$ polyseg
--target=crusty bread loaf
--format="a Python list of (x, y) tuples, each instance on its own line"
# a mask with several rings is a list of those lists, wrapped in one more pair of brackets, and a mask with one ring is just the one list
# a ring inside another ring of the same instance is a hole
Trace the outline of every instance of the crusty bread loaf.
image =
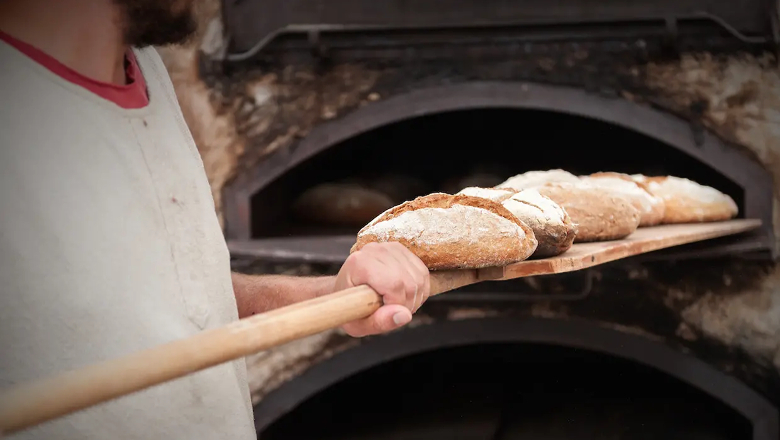
[(297, 218), (316, 223), (351, 226), (356, 227), (364, 224), (394, 205), (391, 199), (386, 195), (380, 192), (366, 188), (356, 184), (340, 183), (326, 183), (312, 187), (300, 195), (292, 205), (293, 211)]
[(361, 229), (351, 252), (357, 251), (368, 243), (397, 241), (401, 243), (421, 259), (431, 270), (501, 266), (527, 259), (535, 250), (538, 244), (532, 229), (518, 219), (499, 203), (486, 199), (461, 195), (435, 193), (403, 203), (385, 212)]
[(553, 169), (542, 171), (529, 171), (525, 173), (519, 174), (508, 179), (495, 187), (502, 188), (511, 188), (518, 191), (543, 185), (547, 183), (560, 182), (577, 182), (580, 178), (562, 169)]
[(550, 183), (537, 188), (540, 194), (548, 197), (565, 209), (578, 228), (574, 242), (604, 241), (625, 238), (637, 229), (640, 221), (640, 213), (631, 203), (628, 199), (613, 189), (596, 186), (583, 181), (579, 180), (575, 182), (568, 182)]
[(571, 248), (577, 232), (577, 228), (572, 221), (566, 210), (549, 198), (542, 195), (535, 189), (526, 189), (513, 195), (502, 202), (503, 206), (532, 229), (538, 242), (538, 246), (532, 257), (537, 258), (549, 257), (561, 254)]
[(498, 202), (502, 202), (510, 197), (517, 192), (511, 189), (497, 188), (469, 187), (467, 187), (458, 192), (456, 195), (462, 195), (485, 198)]
[(613, 189), (619, 192), (631, 200), (632, 204), (640, 211), (640, 227), (657, 225), (661, 223), (664, 217), (665, 205), (662, 199), (650, 193), (643, 184), (636, 182), (630, 175), (612, 172), (600, 172), (587, 176), (583, 176), (582, 179), (594, 185)]
[(729, 220), (738, 214), (738, 208), (734, 200), (729, 196), (711, 187), (703, 185), (685, 178), (671, 176), (651, 177), (636, 175), (635, 180), (643, 182), (651, 193), (661, 198), (665, 204), (665, 214), (662, 223), (697, 223)]

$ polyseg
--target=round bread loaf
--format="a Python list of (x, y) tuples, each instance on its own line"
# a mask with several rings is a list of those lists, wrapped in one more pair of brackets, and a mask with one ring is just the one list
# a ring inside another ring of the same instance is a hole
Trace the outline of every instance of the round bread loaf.
[(430, 270), (447, 269), (467, 269), (506, 265), (527, 259), (535, 250), (538, 243), (531, 228), (518, 219), (499, 203), (486, 199), (461, 195), (435, 193), (406, 202), (387, 211), (360, 230), (351, 252), (355, 252), (367, 244), (374, 242), (400, 242), (422, 260)]
[(625, 238), (637, 229), (640, 221), (640, 213), (625, 196), (613, 189), (592, 185), (584, 181), (579, 180), (575, 182), (550, 183), (536, 188), (540, 194), (548, 197), (565, 209), (572, 221), (578, 227), (574, 242), (604, 241)]
[(293, 211), (297, 218), (316, 223), (351, 226), (361, 226), (394, 205), (391, 199), (386, 195), (378, 191), (368, 189), (356, 184), (344, 183), (326, 183), (312, 187), (300, 195), (292, 205)]
[(577, 233), (577, 228), (566, 211), (560, 206), (548, 197), (541, 195), (536, 189), (526, 189), (515, 194), (503, 201), (502, 205), (524, 223), (531, 227), (538, 242), (538, 246), (532, 257), (537, 258), (549, 257), (561, 254), (570, 249)]
[(576, 182), (580, 179), (573, 174), (561, 169), (554, 169), (543, 171), (531, 171), (511, 177), (502, 183), (495, 186), (501, 188), (510, 188), (518, 191), (543, 185), (548, 183), (561, 182)]
[(638, 181), (644, 182), (648, 190), (654, 195), (661, 198), (665, 204), (663, 223), (671, 224), (680, 223), (695, 223), (721, 221), (728, 220), (735, 217), (739, 212), (735, 201), (729, 196), (714, 188), (700, 184), (685, 178), (671, 176), (651, 177), (638, 175), (633, 177)]
[(458, 192), (456, 195), (462, 195), (485, 198), (497, 202), (503, 202), (517, 192), (511, 189), (497, 188), (469, 187), (467, 187)]
[(662, 199), (652, 194), (641, 184), (635, 181), (630, 175), (612, 172), (601, 172), (581, 177), (585, 181), (594, 185), (613, 189), (619, 192), (631, 200), (632, 204), (640, 211), (640, 227), (658, 225), (663, 221), (665, 209), (665, 205)]

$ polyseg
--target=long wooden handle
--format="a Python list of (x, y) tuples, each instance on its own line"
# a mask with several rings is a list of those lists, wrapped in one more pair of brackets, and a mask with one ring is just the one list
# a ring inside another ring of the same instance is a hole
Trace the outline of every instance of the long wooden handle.
[[(214, 366), (240, 358), (293, 340), (315, 334), (369, 316), (382, 305), (381, 296), (367, 286), (359, 286), (240, 320), (222, 327), (205, 331), (194, 336), (133, 354), (15, 387), (0, 395), (0, 435), (22, 430), (55, 418)], [(444, 271), (431, 274), (431, 295), (438, 294), (479, 281), (477, 271)]]

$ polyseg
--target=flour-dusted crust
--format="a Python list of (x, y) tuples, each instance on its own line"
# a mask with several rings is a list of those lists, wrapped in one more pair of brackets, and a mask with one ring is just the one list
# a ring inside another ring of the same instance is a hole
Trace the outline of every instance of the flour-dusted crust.
[(640, 227), (659, 225), (664, 220), (665, 204), (662, 198), (655, 196), (647, 190), (646, 186), (642, 183), (635, 181), (630, 175), (613, 172), (600, 172), (587, 176), (583, 176), (582, 179), (597, 186), (614, 189), (630, 199), (632, 203), (640, 212)]
[(569, 182), (551, 183), (537, 188), (540, 194), (548, 197), (565, 209), (577, 227), (577, 232), (574, 242), (604, 241), (625, 238), (637, 229), (640, 221), (640, 212), (630, 203), (632, 202), (619, 192), (612, 189), (596, 186), (578, 179), (578, 182)]
[(567, 182), (576, 182), (580, 179), (573, 174), (561, 169), (551, 169), (553, 170), (535, 171), (529, 171), (525, 173), (519, 174), (508, 179), (495, 187), (499, 188), (510, 188), (517, 191), (537, 187), (548, 183)]
[(577, 228), (566, 211), (551, 199), (542, 195), (536, 189), (526, 189), (515, 194), (502, 202), (503, 206), (532, 229), (538, 242), (538, 246), (532, 257), (541, 258), (559, 255), (570, 249), (577, 233)]
[(485, 198), (497, 202), (502, 202), (513, 195), (518, 191), (506, 188), (494, 188), (472, 187), (467, 187), (458, 192), (456, 195), (462, 195)]
[(431, 270), (479, 268), (505, 265), (525, 260), (532, 255), (538, 244), (532, 229), (518, 219), (499, 203), (483, 198), (435, 193), (406, 202), (387, 211), (360, 230), (351, 252), (359, 250), (368, 243), (397, 241), (401, 243), (421, 259)]
[(672, 176), (651, 177), (643, 176), (635, 176), (635, 180), (643, 182), (651, 193), (663, 199), (666, 207), (663, 222), (671, 224), (678, 223), (695, 223), (721, 221), (732, 219), (739, 213), (738, 208), (734, 200), (729, 196), (714, 188), (700, 184), (689, 179)]

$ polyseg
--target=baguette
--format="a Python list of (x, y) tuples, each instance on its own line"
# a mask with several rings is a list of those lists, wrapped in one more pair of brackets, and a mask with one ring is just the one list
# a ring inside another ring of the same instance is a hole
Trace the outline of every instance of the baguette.
[(542, 195), (536, 189), (528, 189), (519, 192), (506, 199), (502, 203), (504, 207), (532, 229), (538, 242), (538, 246), (532, 257), (537, 258), (544, 258), (559, 255), (570, 249), (577, 233), (577, 228), (566, 211), (551, 199)]
[(401, 204), (383, 213), (359, 231), (356, 242), (350, 252), (355, 252), (370, 243), (398, 241), (420, 258), (430, 270), (457, 269), (471, 269), (506, 265), (524, 260), (533, 254), (538, 244), (532, 229), (526, 225), (499, 203), (487, 199), (462, 195), (450, 195), (442, 193), (434, 193)]
[(632, 205), (630, 200), (617, 191), (611, 189), (593, 185), (578, 179), (578, 182), (569, 182), (549, 183), (536, 189), (539, 193), (550, 198), (565, 210), (577, 226), (577, 231), (574, 242), (586, 242), (614, 240), (624, 238), (631, 234), (638, 228), (640, 220), (640, 212)]

